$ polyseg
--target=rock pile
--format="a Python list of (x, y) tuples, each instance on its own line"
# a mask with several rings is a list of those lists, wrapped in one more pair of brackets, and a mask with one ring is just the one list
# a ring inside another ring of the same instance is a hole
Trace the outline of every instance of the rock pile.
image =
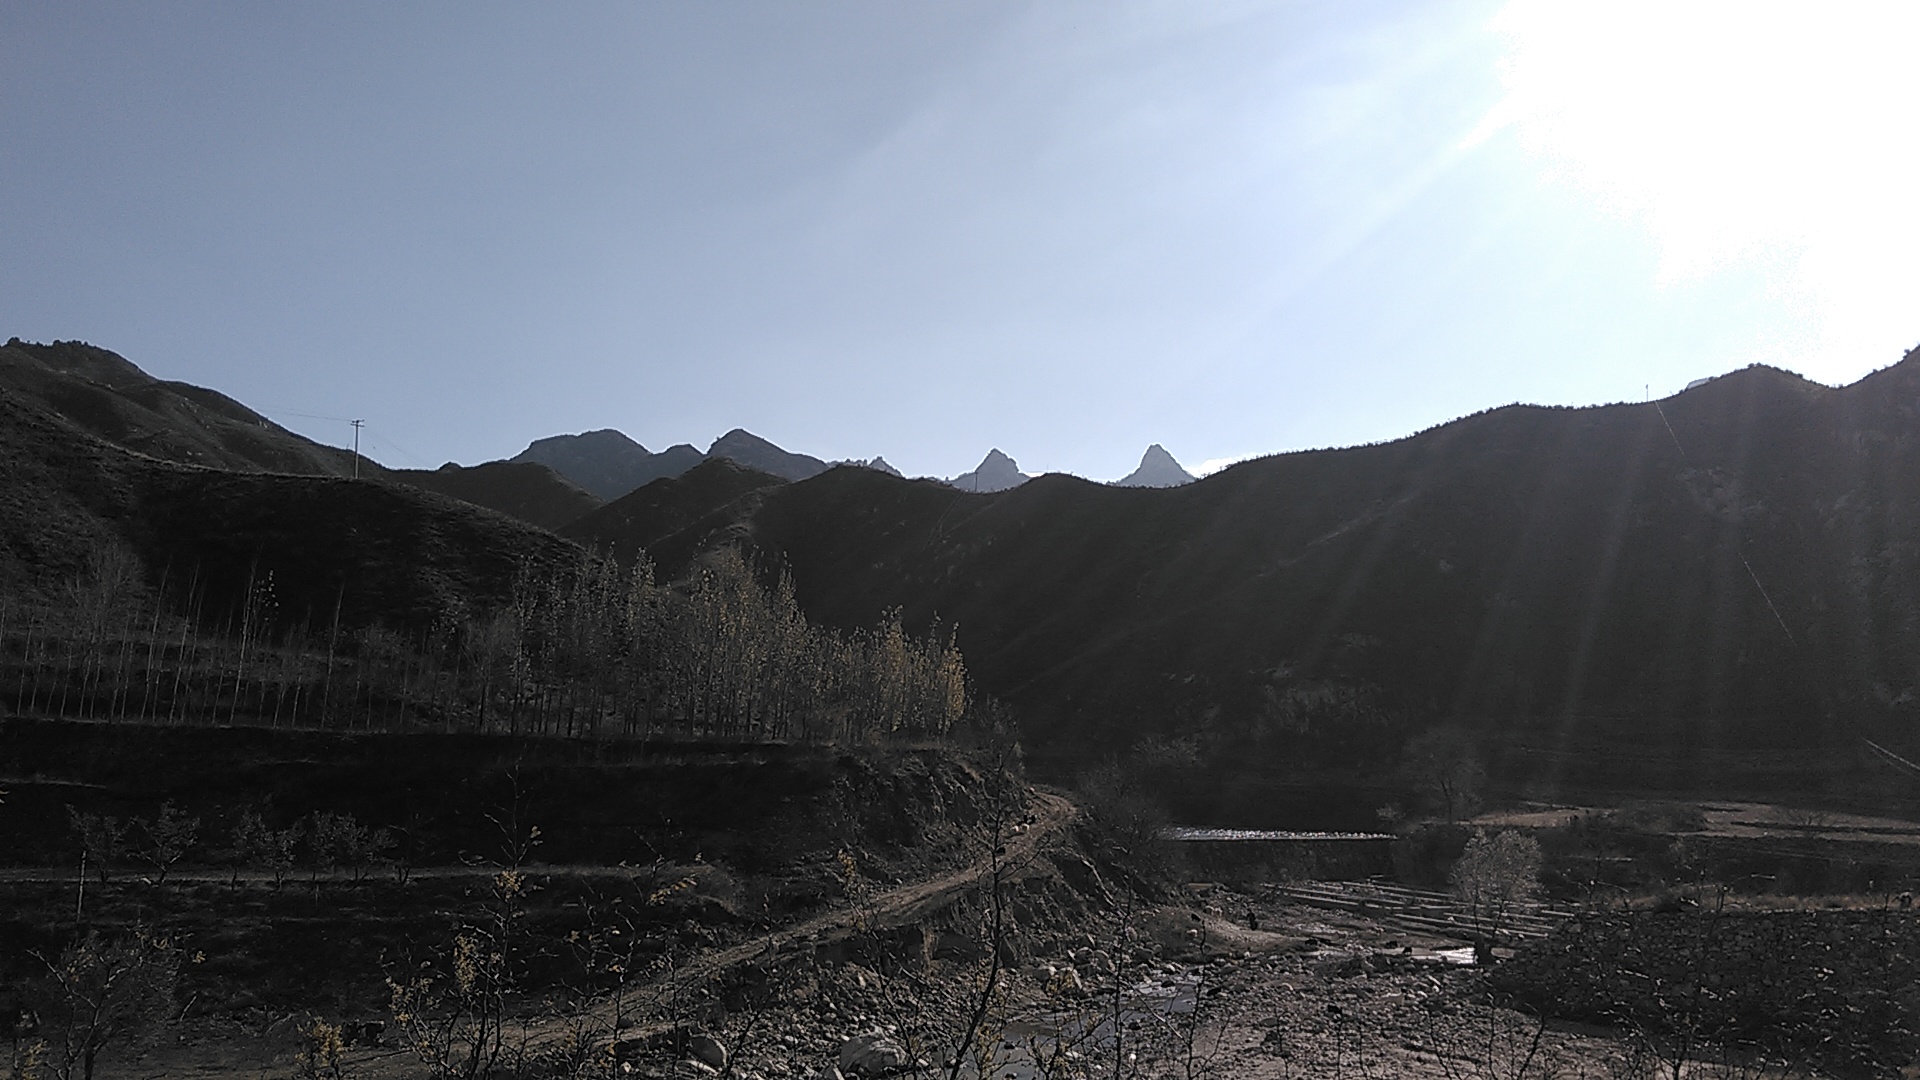
[(1685, 1036), (1750, 1047), (1795, 1060), (1809, 1060), (1838, 1075), (1891, 1076), (1920, 1056), (1920, 917), (1901, 911), (1788, 911), (1733, 913), (1698, 910), (1583, 915), (1494, 971), (1494, 985), (1548, 1016), (1609, 1024), (1655, 1037)]

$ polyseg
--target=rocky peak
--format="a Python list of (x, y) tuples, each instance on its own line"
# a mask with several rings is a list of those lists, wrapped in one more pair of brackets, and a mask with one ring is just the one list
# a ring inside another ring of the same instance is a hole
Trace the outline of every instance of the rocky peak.
[(1137, 468), (1127, 476), (1115, 482), (1115, 486), (1136, 487), (1173, 487), (1193, 482), (1196, 478), (1185, 470), (1162, 446), (1156, 443), (1147, 448)]
[(1030, 478), (1020, 471), (1016, 461), (994, 447), (975, 470), (953, 478), (949, 483), (953, 486), (967, 491), (990, 492), (1008, 490), (1023, 483)]

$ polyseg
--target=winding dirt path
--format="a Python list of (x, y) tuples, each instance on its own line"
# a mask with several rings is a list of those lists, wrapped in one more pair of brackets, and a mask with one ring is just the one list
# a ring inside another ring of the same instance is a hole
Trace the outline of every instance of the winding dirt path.
[[(686, 965), (628, 991), (619, 1014), (628, 1027), (615, 1031), (615, 1003), (603, 998), (586, 1015), (543, 1023), (523, 1030), (515, 1039), (526, 1051), (560, 1044), (578, 1035), (582, 1021), (598, 1026), (615, 1037), (641, 1035), (652, 1029), (630, 1025), (657, 1020), (664, 1007), (737, 968), (760, 959), (779, 956), (800, 946), (843, 939), (862, 927), (906, 926), (990, 879), (997, 871), (1014, 878), (1028, 871), (1043, 846), (1071, 826), (1079, 812), (1072, 802), (1059, 795), (1035, 790), (1027, 806), (1033, 820), (1003, 842), (998, 849), (963, 867), (876, 893), (863, 902), (816, 915), (741, 944), (703, 954)], [(112, 1062), (106, 1075), (149, 1077), (191, 1071), (210, 1078), (288, 1074), (284, 1050), (275, 1051), (255, 1040), (216, 1040), (165, 1050), (135, 1062)], [(421, 1074), (421, 1062), (411, 1051), (391, 1042), (385, 1047), (352, 1050), (347, 1062), (370, 1080), (416, 1076)], [(72, 882), (73, 868), (16, 868), (0, 872), (0, 880)], [(415, 876), (442, 877), (491, 874), (494, 870), (460, 866), (416, 869)], [(228, 881), (229, 871), (192, 871), (172, 873), (168, 881)], [(540, 867), (532, 873), (606, 873), (606, 867)], [(242, 873), (242, 880), (263, 880), (268, 876)]]
[(863, 922), (871, 926), (892, 927), (906, 924), (990, 879), (998, 868), (1003, 873), (1016, 874), (1035, 857), (1043, 842), (1065, 830), (1077, 818), (1077, 807), (1063, 796), (1035, 791), (1029, 808), (1034, 819), (1021, 833), (1007, 837), (997, 853), (987, 855), (965, 867), (876, 894), (865, 903), (830, 911), (763, 935), (752, 941), (708, 954), (640, 989), (641, 994), (653, 993), (657, 1003), (703, 985), (730, 970), (763, 957), (776, 956), (802, 942), (832, 941), (850, 934)]

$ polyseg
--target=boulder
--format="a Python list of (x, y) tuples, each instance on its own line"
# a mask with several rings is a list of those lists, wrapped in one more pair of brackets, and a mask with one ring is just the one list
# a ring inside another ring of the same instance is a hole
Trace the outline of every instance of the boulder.
[(900, 1070), (906, 1066), (908, 1059), (905, 1049), (884, 1032), (873, 1031), (848, 1040), (841, 1045), (838, 1055), (839, 1068), (842, 1073), (866, 1078), (881, 1077)]
[(630, 1062), (638, 1059), (648, 1053), (666, 1047), (683, 1045), (690, 1037), (690, 1033), (684, 1025), (668, 1023), (623, 1030), (605, 1045), (606, 1052), (617, 1061)]
[(708, 1033), (696, 1033), (689, 1038), (687, 1046), (688, 1054), (694, 1059), (721, 1071), (725, 1070), (729, 1057), (727, 1049), (718, 1039)]

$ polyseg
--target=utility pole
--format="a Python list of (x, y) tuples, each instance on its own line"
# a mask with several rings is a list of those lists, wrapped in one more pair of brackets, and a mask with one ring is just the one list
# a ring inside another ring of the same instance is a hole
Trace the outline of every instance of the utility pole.
[(354, 419), (350, 421), (354, 431), (353, 454), (353, 478), (358, 479), (360, 475), (360, 461), (359, 448), (360, 431), (365, 421), (361, 419)]

